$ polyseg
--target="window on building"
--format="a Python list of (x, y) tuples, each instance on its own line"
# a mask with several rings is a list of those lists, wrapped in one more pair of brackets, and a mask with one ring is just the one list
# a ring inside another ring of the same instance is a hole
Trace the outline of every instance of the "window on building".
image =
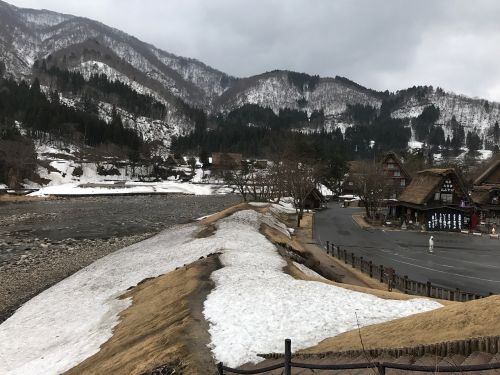
[(400, 184), (403, 188), (406, 184), (406, 180), (405, 179), (401, 179)]
[(395, 165), (393, 163), (389, 163), (388, 162), (387, 167), (389, 170), (393, 170), (395, 169)]
[(441, 198), (442, 202), (447, 203), (452, 203), (453, 199), (453, 194), (449, 193), (441, 193)]
[(401, 176), (401, 172), (399, 170), (395, 170), (397, 171), (394, 171), (394, 177), (400, 177)]
[(440, 192), (436, 192), (435, 195), (434, 200), (439, 201), (440, 199)]

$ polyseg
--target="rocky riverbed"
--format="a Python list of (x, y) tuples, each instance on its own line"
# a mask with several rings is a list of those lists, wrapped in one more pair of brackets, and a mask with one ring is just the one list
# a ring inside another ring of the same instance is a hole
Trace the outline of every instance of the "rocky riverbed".
[(155, 195), (147, 196), (92, 197), (14, 203), (0, 203), (0, 323), (8, 318), (20, 305), (52, 285), (107, 254), (144, 239), (170, 226), (188, 222), (202, 216), (216, 212), (240, 202), (240, 197), (233, 195), (217, 196)]

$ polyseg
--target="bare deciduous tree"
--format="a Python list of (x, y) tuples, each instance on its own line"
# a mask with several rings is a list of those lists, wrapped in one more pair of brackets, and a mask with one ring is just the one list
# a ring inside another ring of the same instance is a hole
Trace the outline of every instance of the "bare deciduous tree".
[(364, 204), (367, 218), (371, 219), (375, 218), (377, 211), (386, 195), (386, 191), (388, 188), (382, 167), (380, 164), (372, 162), (363, 162), (360, 167), (357, 173), (352, 176), (354, 193), (359, 196), (362, 203)]

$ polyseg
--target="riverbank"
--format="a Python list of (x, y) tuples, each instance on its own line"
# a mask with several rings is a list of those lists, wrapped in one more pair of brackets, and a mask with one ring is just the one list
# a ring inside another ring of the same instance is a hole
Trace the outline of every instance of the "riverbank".
[(235, 195), (217, 196), (200, 196), (170, 195), (166, 196), (94, 197), (0, 203), (0, 289), (0, 323), (12, 315), (18, 307), (44, 290), (97, 260), (115, 251), (145, 239), (173, 225), (189, 222), (196, 218), (220, 211), (240, 202), (240, 197)]

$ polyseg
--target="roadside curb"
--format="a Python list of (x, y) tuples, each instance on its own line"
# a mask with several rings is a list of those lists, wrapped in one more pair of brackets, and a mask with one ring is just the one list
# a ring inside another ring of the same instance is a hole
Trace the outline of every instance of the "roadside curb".
[(360, 228), (365, 230), (368, 229), (376, 229), (376, 228), (367, 223), (362, 214), (354, 214), (353, 213), (352, 218), (355, 224), (357, 224)]

